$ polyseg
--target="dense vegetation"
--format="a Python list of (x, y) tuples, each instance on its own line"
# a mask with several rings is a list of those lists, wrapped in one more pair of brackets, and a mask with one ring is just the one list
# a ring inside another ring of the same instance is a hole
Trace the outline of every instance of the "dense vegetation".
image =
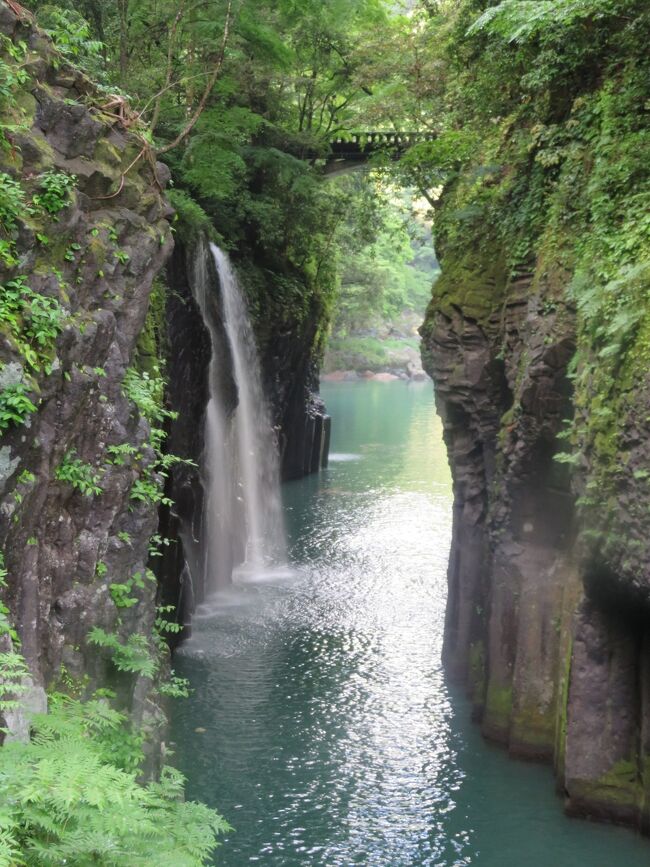
[(340, 185), (361, 187), (366, 199), (364, 210), (368, 243), (360, 246), (355, 226), (356, 214), (349, 220), (338, 244), (338, 287), (334, 314), (324, 365), (325, 371), (353, 369), (362, 371), (395, 368), (403, 371), (409, 362), (417, 362), (419, 351), (418, 329), (431, 294), (431, 287), (437, 267), (426, 203), (413, 201), (410, 191), (402, 191), (390, 184), (389, 171), (374, 170), (370, 175), (356, 174), (336, 181)]
[[(648, 552), (617, 517), (617, 500), (631, 486), (621, 454), (628, 453), (623, 434), (644, 411), (640, 388), (648, 373), (648, 268), (650, 260), (650, 171), (650, 119), (647, 100), (650, 69), (646, 48), (650, 30), (650, 10), (643, 0), (567, 0), (533, 3), (505, 0), (498, 4), (463, 3), (448, 17), (436, 10), (427, 25), (437, 36), (437, 49), (446, 85), (439, 106), (449, 125), (423, 162), (441, 174), (446, 186), (436, 217), (436, 243), (444, 271), (434, 290), (433, 310), (461, 309), (490, 332), (497, 322), (507, 290), (517, 278), (529, 282), (531, 298), (540, 297), (540, 315), (557, 319), (557, 328), (577, 329), (577, 350), (569, 372), (574, 392), (575, 419), (565, 419), (564, 450), (555, 459), (573, 468), (583, 520), (599, 555), (624, 560), (632, 571)], [(642, 496), (632, 510), (640, 521), (645, 505)], [(456, 145), (459, 162), (451, 168), (447, 156)], [(634, 484), (643, 484), (645, 469), (635, 470)], [(515, 405), (503, 426), (514, 423)]]
[[(291, 327), (307, 316), (328, 323), (342, 283), (364, 288), (354, 316), (363, 317), (370, 307), (396, 309), (408, 295), (407, 306), (421, 306), (426, 280), (407, 287), (414, 276), (403, 268), (406, 233), (398, 228), (394, 211), (383, 206), (382, 184), (362, 174), (356, 181), (323, 182), (318, 162), (327, 155), (330, 140), (346, 131), (377, 126), (430, 127), (418, 93), (414, 99), (403, 53), (405, 39), (412, 43), (410, 20), (380, 0), (345, 2), (286, 2), (193, 4), (136, 0), (105, 3), (31, 3), (39, 21), (69, 55), (116, 94), (114, 110), (147, 121), (156, 151), (171, 167), (174, 186), (169, 196), (179, 215), (178, 231), (187, 241), (199, 230), (208, 230), (236, 255), (247, 274), (252, 307)], [(387, 268), (388, 255), (377, 235), (393, 240), (400, 260)], [(351, 262), (363, 250), (365, 274), (350, 274)], [(316, 329), (316, 353), (322, 349), (325, 329)], [(410, 45), (409, 63), (418, 61), (420, 45)], [(349, 290), (342, 295), (346, 307), (358, 304)], [(405, 183), (420, 180), (412, 170)], [(262, 343), (269, 336), (260, 329)]]
[[(650, 265), (650, 124), (648, 110), (650, 12), (644, 0), (447, 0), (423, 0), (401, 14), (383, 0), (216, 0), (212, 3), (160, 0), (73, 0), (27, 4), (65, 57), (102, 85), (106, 108), (141, 137), (132, 166), (160, 157), (171, 169), (177, 235), (188, 244), (198, 232), (208, 232), (237, 256), (250, 277), (248, 285), (262, 338), (265, 322), (294, 324), (311, 315), (317, 322), (313, 350), (321, 352), (336, 303), (338, 334), (345, 335), (422, 303), (429, 281), (408, 268), (414, 248), (386, 178), (428, 201), (444, 270), (435, 290), (435, 309), (460, 309), (488, 329), (509, 280), (526, 275), (557, 287), (553, 310), (578, 317), (578, 351), (575, 362), (577, 420), (567, 435), (573, 445), (563, 460), (576, 465), (588, 454), (592, 469), (583, 498), (584, 507), (600, 509), (615, 492), (621, 420), (634, 411), (634, 387), (650, 359), (648, 296)], [(198, 805), (182, 804), (178, 776), (166, 771), (159, 782), (140, 784), (141, 737), (103, 695), (82, 701), (78, 695), (52, 697), (50, 714), (35, 719), (31, 743), (4, 746), (0, 758), (0, 864), (202, 864), (226, 823)], [(66, 315), (60, 304), (31, 290), (27, 275), (16, 273), (0, 297), (0, 321), (35, 372), (46, 369)], [(378, 157), (373, 175), (324, 183), (320, 169), (331, 138), (357, 129), (435, 129), (438, 138), (413, 146), (398, 164)], [(28, 198), (9, 173), (0, 173), (0, 259), (10, 269), (19, 265), (14, 242), (17, 214), (27, 208), (43, 225), (64, 207), (74, 185), (74, 176), (45, 173)], [(155, 469), (144, 472), (132, 496), (159, 502), (165, 458), (157, 429), (163, 419), (160, 378), (135, 369), (127, 385), (136, 402), (153, 404)], [(98, 629), (92, 641), (113, 654), (116, 665), (154, 672), (162, 665), (133, 640), (130, 647)], [(0, 391), (0, 431), (22, 424), (35, 409), (27, 386), (14, 382)], [(56, 478), (91, 496), (102, 485), (94, 470), (71, 451)], [(3, 112), (21, 81), (20, 57), (4, 42), (0, 94)], [(19, 654), (7, 654), (0, 699), (13, 702), (23, 678)], [(138, 587), (114, 584), (114, 604), (127, 608)], [(0, 609), (0, 634), (18, 643), (4, 609)], [(566, 274), (572, 275), (570, 299), (563, 295)], [(134, 456), (118, 451), (113, 460), (129, 460)]]
[[(357, 0), (351, 3), (289, 2), (200, 4), (125, 0), (115, 3), (32, 4), (40, 21), (76, 60), (118, 94), (114, 109), (146, 120), (157, 151), (171, 166), (175, 188), (169, 196), (180, 214), (179, 230), (186, 238), (201, 229), (209, 229), (226, 246), (264, 271), (264, 278), (252, 275), (248, 281), (254, 307), (273, 306), (274, 321), (307, 315), (309, 304), (317, 304), (316, 316), (327, 319), (337, 282), (337, 243), (342, 231), (349, 228), (348, 214), (362, 214), (363, 191), (324, 186), (313, 164), (327, 153), (330, 138), (357, 122), (360, 104), (367, 98), (379, 71), (373, 61), (379, 35), (391, 26), (381, 0)], [(353, 232), (360, 231), (364, 221), (357, 220)]]

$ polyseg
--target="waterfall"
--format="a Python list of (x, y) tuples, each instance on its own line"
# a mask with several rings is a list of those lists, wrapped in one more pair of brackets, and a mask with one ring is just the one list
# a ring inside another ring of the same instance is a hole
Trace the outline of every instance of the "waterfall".
[(225, 586), (230, 580), (232, 565), (231, 551), (233, 546), (231, 504), (233, 487), (232, 464), (228, 442), (228, 429), (222, 385), (220, 380), (217, 348), (220, 337), (215, 320), (216, 312), (210, 309), (210, 298), (213, 291), (208, 266), (206, 251), (201, 249), (195, 261), (193, 291), (205, 325), (209, 332), (212, 350), (208, 378), (208, 398), (204, 427), (204, 447), (202, 472), (204, 480), (205, 498), (201, 546), (203, 577), (203, 586), (210, 591)]
[[(281, 507), (278, 451), (269, 408), (262, 386), (259, 358), (243, 292), (226, 254), (212, 243), (210, 249), (220, 283), (220, 307), (210, 279), (206, 251), (201, 251), (195, 264), (194, 295), (211, 338), (212, 352), (209, 373), (209, 397), (205, 419), (203, 473), (206, 496), (203, 526), (203, 551), (205, 587), (213, 591), (226, 586), (232, 573), (239, 579), (259, 577), (286, 562), (286, 547)], [(225, 333), (232, 364), (232, 374), (237, 390), (237, 406), (233, 413), (229, 412), (220, 360), (225, 354), (219, 351)], [(223, 331), (218, 327), (217, 317), (220, 308)]]

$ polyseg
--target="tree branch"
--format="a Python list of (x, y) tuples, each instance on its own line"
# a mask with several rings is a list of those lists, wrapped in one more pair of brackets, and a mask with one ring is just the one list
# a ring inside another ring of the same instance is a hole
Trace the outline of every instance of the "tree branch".
[(185, 7), (185, 0), (181, 0), (178, 11), (176, 15), (169, 33), (168, 41), (167, 64), (166, 68), (165, 85), (157, 95), (155, 101), (154, 108), (150, 125), (150, 132), (153, 135), (159, 119), (163, 94), (168, 90), (172, 79), (173, 63), (173, 51), (175, 43), (177, 30), (184, 13)]
[(199, 119), (205, 108), (210, 95), (217, 81), (224, 63), (226, 50), (229, 38), (233, 14), (233, 0), (228, 0), (223, 37), (219, 56), (213, 72), (208, 81), (197, 107), (192, 116), (184, 128), (174, 140), (159, 150), (157, 154), (161, 155), (168, 152), (178, 146), (191, 132)]

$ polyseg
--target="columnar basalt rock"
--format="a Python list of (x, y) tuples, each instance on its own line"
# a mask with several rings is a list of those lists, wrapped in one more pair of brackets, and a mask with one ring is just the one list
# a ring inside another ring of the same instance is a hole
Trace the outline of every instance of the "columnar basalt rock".
[[(20, 424), (10, 424), (2, 433), (0, 449), (0, 544), (8, 572), (7, 601), (35, 682), (46, 685), (72, 679), (82, 686), (112, 681), (110, 658), (86, 644), (92, 627), (115, 630), (125, 638), (134, 633), (150, 636), (155, 616), (156, 587), (147, 581), (133, 591), (139, 603), (127, 609), (117, 609), (109, 586), (146, 573), (149, 540), (157, 525), (156, 505), (132, 500), (130, 494), (140, 466), (152, 462), (148, 426), (123, 391), (123, 382), (145, 322), (152, 283), (171, 251), (170, 212), (162, 194), (167, 169), (140, 158), (127, 173), (144, 142), (101, 106), (107, 99), (81, 73), (67, 65), (39, 30), (4, 5), (0, 5), (0, 32), (17, 46), (26, 44), (23, 67), (28, 77), (16, 92), (1, 170), (22, 187), (25, 203), (32, 202), (46, 173), (71, 176), (69, 196), (55, 216), (26, 208), (18, 216), (15, 236), (16, 264), (4, 263), (2, 278), (5, 283), (21, 274), (32, 291), (56, 302), (62, 312), (61, 332), (41, 365), (34, 363), (5, 320), (0, 325), (0, 389), (24, 382), (36, 409)], [(149, 680), (127, 677), (119, 688), (137, 723), (156, 716)], [(98, 489), (94, 494), (69, 484), (60, 471), (63, 461), (73, 458), (83, 463)], [(142, 454), (142, 462), (111, 460), (110, 448), (124, 446)]]
[[(453, 476), (455, 499), (444, 656), (449, 675), (465, 683), (485, 735), (505, 745), (516, 756), (555, 762), (559, 790), (569, 813), (649, 828), (646, 801), (649, 716), (647, 609), (643, 607), (643, 566), (634, 574), (619, 545), (593, 545), (590, 518), (576, 508), (576, 498), (589, 479), (590, 463), (572, 474), (554, 457), (565, 448), (558, 436), (574, 413), (570, 366), (578, 340), (575, 307), (566, 292), (571, 274), (549, 283), (540, 264), (526, 276), (483, 285), (484, 308), (463, 303), (463, 285), (458, 284), (455, 304), (447, 303), (459, 273), (452, 258), (442, 257), (442, 286), (436, 288), (423, 330), (423, 357), (434, 384)], [(642, 466), (640, 429), (647, 426), (640, 414), (621, 420), (634, 456), (625, 472), (634, 491), (634, 469)], [(612, 525), (627, 527), (628, 536), (643, 532), (638, 509), (628, 522), (633, 497), (625, 491), (613, 505)], [(486, 269), (479, 256), (472, 279), (477, 285)]]

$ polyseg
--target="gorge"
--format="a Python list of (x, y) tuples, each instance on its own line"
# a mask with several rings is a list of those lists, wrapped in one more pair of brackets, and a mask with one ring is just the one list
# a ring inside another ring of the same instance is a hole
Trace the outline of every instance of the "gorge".
[[(648, 117), (650, 12), (643, 0), (522, 0), (390, 4), (372, 0), (194, 4), (132, 0), (18, 4), (0, 0), (0, 556), (0, 864), (200, 865), (205, 863), (438, 865), (645, 863), (649, 815), (648, 551), (648, 447), (650, 122)], [(347, 325), (411, 310), (425, 278), (406, 278), (422, 230), (411, 204), (395, 210), (396, 191), (425, 203), (428, 255), (441, 264), (421, 332), (423, 365), (434, 382), (318, 383), (332, 321)], [(374, 147), (367, 172), (333, 178), (331, 144), (354, 129), (428, 130), (397, 154)], [(495, 752), (478, 734), (515, 757), (552, 766), (554, 776)], [(633, 829), (599, 827), (563, 818), (566, 814)]]

